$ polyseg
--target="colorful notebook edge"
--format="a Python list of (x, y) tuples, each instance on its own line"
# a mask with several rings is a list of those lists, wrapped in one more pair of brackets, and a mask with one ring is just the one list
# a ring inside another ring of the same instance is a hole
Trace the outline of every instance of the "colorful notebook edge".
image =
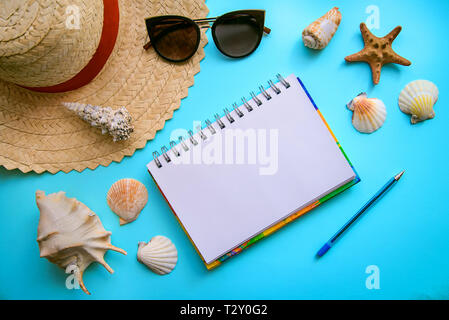
[(207, 269), (211, 270), (217, 267), (230, 258), (240, 253), (251, 246), (255, 243), (264, 238), (279, 230), (301, 216), (337, 195), (348, 189), (361, 181), (360, 177), (334, 134), (330, 128), (323, 115), (322, 115), (308, 91), (299, 77), (297, 79), (324, 123), (334, 139), (342, 153), (354, 172), (356, 177), (351, 181), (322, 198), (299, 211), (291, 215), (270, 228), (262, 232), (236, 248), (230, 251), (216, 260), (209, 264), (204, 262)]

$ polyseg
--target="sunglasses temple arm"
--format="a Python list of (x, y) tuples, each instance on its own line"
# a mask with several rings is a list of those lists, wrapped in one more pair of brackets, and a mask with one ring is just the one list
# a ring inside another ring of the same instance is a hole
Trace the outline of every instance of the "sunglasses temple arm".
[(212, 17), (210, 18), (205, 18), (197, 19), (193, 19), (194, 22), (201, 23), (212, 23), (216, 21), (217, 17)]
[(152, 45), (151, 41), (148, 41), (148, 43), (147, 43), (142, 47), (146, 50), (148, 50)]
[[(208, 25), (202, 25), (199, 27), (204, 28), (210, 28), (212, 27), (208, 24), (210, 23), (212, 23), (217, 19), (215, 16), (214, 18), (210, 18), (198, 19), (192, 20), (195, 22), (199, 24), (206, 24)], [(271, 33), (271, 29), (265, 26), (263, 27), (263, 31), (265, 34), (269, 34)]]

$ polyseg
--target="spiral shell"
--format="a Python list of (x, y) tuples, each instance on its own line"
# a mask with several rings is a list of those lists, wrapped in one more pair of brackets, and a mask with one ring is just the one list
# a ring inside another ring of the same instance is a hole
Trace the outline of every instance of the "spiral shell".
[(401, 110), (403, 112), (411, 115), (411, 123), (414, 124), (425, 120), (435, 118), (435, 113), (433, 108), (439, 97), (439, 91), (436, 85), (430, 81), (426, 80), (417, 80), (407, 84), (400, 94), (398, 103)]
[(148, 200), (148, 192), (144, 185), (140, 182), (134, 179), (126, 178), (118, 181), (113, 184), (107, 194), (107, 202), (112, 211), (119, 216), (120, 226), (136, 220), (142, 210), (145, 206)]
[(87, 122), (93, 127), (100, 128), (103, 134), (107, 133), (112, 137), (114, 142), (125, 140), (129, 139), (131, 134), (134, 130), (132, 123), (132, 118), (126, 107), (121, 107), (115, 111), (108, 107), (101, 107), (88, 104), (74, 103), (70, 103), (64, 102), (63, 105), (68, 109), (74, 112), (82, 119)]
[(143, 242), (139, 242), (138, 246), (137, 259), (140, 262), (144, 264), (148, 267), (154, 272), (160, 275), (164, 275), (169, 273), (175, 268), (178, 258), (177, 250), (174, 244), (167, 237), (161, 236), (155, 236), (147, 243)]
[(334, 35), (338, 28), (340, 24), (342, 17), (341, 13), (339, 12), (338, 7), (334, 7), (322, 17), (312, 23), (303, 31), (302, 36), (303, 41), (305, 46), (314, 49), (322, 49), (326, 47)]
[(373, 98), (368, 98), (366, 93), (361, 93), (355, 98), (347, 105), (348, 109), (353, 111), (352, 121), (353, 125), (359, 132), (366, 133), (371, 133), (377, 130), (382, 126), (386, 119), (387, 114), (385, 105), (381, 100)]
[(73, 198), (67, 198), (64, 191), (47, 195), (42, 191), (36, 191), (36, 202), (40, 212), (37, 241), (39, 245), (40, 252), (40, 256), (46, 258), (51, 262), (56, 264), (67, 271), (69, 267), (75, 274), (77, 280), (81, 288), (85, 293), (90, 294), (83, 282), (83, 272), (92, 262), (97, 262), (104, 266), (111, 274), (113, 272), (112, 268), (105, 262), (104, 257), (106, 251), (111, 250), (119, 252), (126, 255), (125, 251), (112, 245), (110, 239), (111, 232), (106, 231), (97, 215), (93, 212), (84, 204)]

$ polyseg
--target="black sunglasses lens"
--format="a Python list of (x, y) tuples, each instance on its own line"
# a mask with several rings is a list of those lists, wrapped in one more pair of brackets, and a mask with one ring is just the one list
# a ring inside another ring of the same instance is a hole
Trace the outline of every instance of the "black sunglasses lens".
[(243, 13), (238, 13), (240, 14), (227, 15), (217, 20), (214, 29), (215, 40), (221, 51), (227, 55), (233, 57), (242, 57), (248, 55), (256, 49), (260, 42), (263, 31), (263, 21), (252, 15)]
[(191, 21), (180, 18), (166, 18), (147, 24), (148, 30), (152, 44), (158, 53), (165, 58), (174, 61), (183, 61), (191, 57), (197, 50), (199, 43), (199, 36), (198, 27)]

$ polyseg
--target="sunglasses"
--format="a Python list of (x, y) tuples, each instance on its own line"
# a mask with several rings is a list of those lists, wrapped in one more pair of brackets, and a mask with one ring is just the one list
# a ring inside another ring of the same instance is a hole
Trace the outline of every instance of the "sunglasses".
[(158, 55), (167, 60), (173, 62), (181, 62), (187, 60), (193, 56), (199, 47), (201, 35), (200, 28), (211, 28), (214, 42), (219, 50), (225, 55), (232, 58), (238, 58), (247, 56), (256, 50), (260, 43), (263, 33), (269, 34), (271, 30), (264, 26), (265, 14), (265, 10), (241, 10), (228, 13), (219, 17), (198, 19), (193, 20), (186, 17), (172, 15), (152, 17), (145, 20), (148, 33), (150, 40), (144, 47), (146, 51), (152, 46)]

